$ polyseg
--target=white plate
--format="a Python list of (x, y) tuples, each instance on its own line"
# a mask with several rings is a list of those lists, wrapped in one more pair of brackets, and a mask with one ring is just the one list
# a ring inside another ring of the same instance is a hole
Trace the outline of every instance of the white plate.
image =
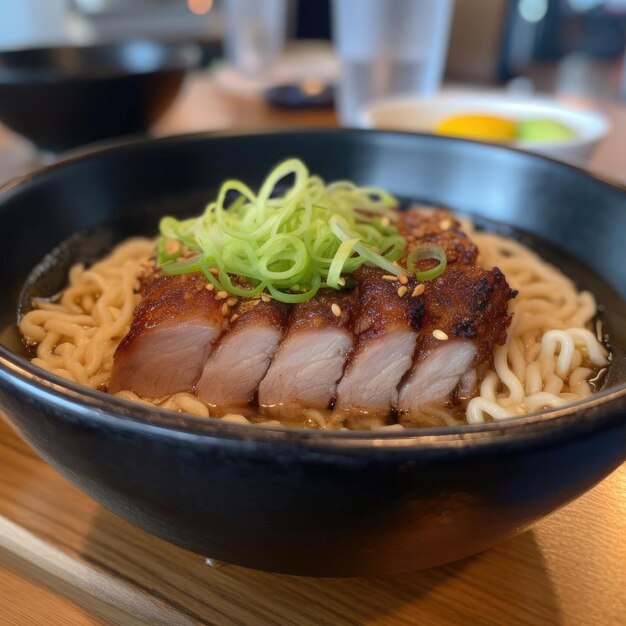
[(609, 132), (609, 123), (606, 117), (595, 111), (568, 106), (547, 98), (533, 97), (516, 97), (503, 94), (467, 92), (442, 93), (430, 98), (405, 97), (375, 102), (362, 113), (362, 125), (368, 128), (389, 129), (418, 132), (432, 132), (438, 122), (453, 115), (464, 114), (494, 114), (518, 120), (531, 119), (548, 119), (559, 122), (572, 129), (574, 136), (571, 140), (555, 142), (531, 142), (515, 141), (510, 144), (515, 147), (569, 161), (582, 161), (589, 157), (599, 142)]

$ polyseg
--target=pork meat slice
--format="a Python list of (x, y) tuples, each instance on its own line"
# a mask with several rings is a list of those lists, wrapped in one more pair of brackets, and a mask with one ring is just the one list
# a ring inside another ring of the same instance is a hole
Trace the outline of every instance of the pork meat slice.
[(215, 342), (221, 334), (228, 321), (222, 311), (222, 301), (217, 299), (215, 291), (206, 290), (206, 279), (200, 273), (181, 276), (156, 276), (144, 280), (140, 291), (141, 299), (135, 310), (129, 332), (120, 343), (115, 353), (109, 392), (114, 393), (123, 390), (130, 390), (143, 397), (158, 398), (182, 391), (192, 391)]
[(346, 359), (352, 348), (352, 313), (357, 300), (353, 290), (338, 291), (327, 289), (321, 291), (310, 301), (293, 306), (288, 330), (266, 375), (259, 387), (258, 401), (264, 412), (278, 416), (286, 416), (295, 408), (327, 409), (335, 396), (337, 384), (342, 375)]
[(400, 389), (398, 407), (401, 412), (408, 412), (419, 411), (420, 407), (433, 403), (438, 403), (447, 399), (457, 386), (461, 378), (473, 363), (476, 355), (476, 349), (473, 343), (467, 340), (451, 340), (435, 348), (427, 357), (420, 361), (412, 372), (409, 379)]
[(397, 387), (404, 374), (411, 366), (424, 308), (422, 296), (413, 296), (413, 291), (417, 284), (412, 279), (403, 285), (399, 280), (393, 280), (378, 268), (362, 267), (354, 274), (358, 284), (359, 300), (354, 324), (355, 346), (337, 390), (335, 409), (347, 414), (357, 413), (388, 414), (397, 399)]
[(410, 413), (419, 411), (421, 406), (447, 399), (467, 371), (491, 359), (494, 347), (505, 343), (507, 330), (511, 320), (508, 310), (508, 301), (516, 294), (509, 287), (502, 272), (498, 268), (488, 271), (476, 265), (457, 265), (448, 268), (443, 275), (426, 284), (424, 294), (424, 313), (421, 336), (416, 349), (414, 365), (400, 387), (397, 407), (400, 412)]
[(196, 386), (196, 393), (198, 397), (209, 404), (223, 409), (246, 406), (252, 402), (261, 381), (265, 376), (285, 330), (289, 311), (288, 306), (275, 301), (265, 302), (258, 300), (242, 302), (235, 312), (238, 317), (223, 336), (205, 364), (200, 378)]

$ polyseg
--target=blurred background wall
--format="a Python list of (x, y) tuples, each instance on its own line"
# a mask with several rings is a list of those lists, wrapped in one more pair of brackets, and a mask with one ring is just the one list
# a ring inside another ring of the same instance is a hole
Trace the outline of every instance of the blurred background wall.
[[(484, 84), (504, 83), (519, 76), (528, 77), (537, 89), (591, 93), (608, 97), (626, 94), (624, 59), (626, 40), (626, 0), (457, 0), (450, 39), (446, 76), (451, 80)], [(153, 37), (177, 40), (185, 39), (199, 41), (214, 49), (221, 44), (224, 30), (224, 0), (0, 0), (0, 50), (66, 42), (79, 44), (133, 37)], [(331, 34), (329, 0), (289, 0), (288, 37), (304, 39), (329, 39)]]

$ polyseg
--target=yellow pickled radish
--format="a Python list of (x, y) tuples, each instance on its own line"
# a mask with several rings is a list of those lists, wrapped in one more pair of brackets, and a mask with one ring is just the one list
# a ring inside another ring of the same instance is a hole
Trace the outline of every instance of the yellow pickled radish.
[(517, 131), (517, 125), (516, 121), (502, 117), (492, 115), (476, 114), (466, 114), (464, 115), (457, 115), (446, 118), (438, 123), (435, 128), (435, 132), (439, 134), (493, 142), (500, 142), (505, 143), (515, 140)]

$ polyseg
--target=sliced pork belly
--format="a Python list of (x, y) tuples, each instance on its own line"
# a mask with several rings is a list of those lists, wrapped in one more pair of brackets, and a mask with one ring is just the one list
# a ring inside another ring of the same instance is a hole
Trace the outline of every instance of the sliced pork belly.
[(293, 306), (287, 333), (265, 377), (259, 387), (258, 402), (265, 412), (276, 416), (287, 415), (291, 408), (327, 409), (335, 396), (337, 384), (343, 372), (345, 362), (353, 343), (351, 327), (353, 309), (356, 303), (356, 297), (353, 291), (337, 291), (328, 289), (321, 291), (310, 301)]
[(508, 300), (516, 295), (509, 287), (502, 272), (496, 268), (490, 271), (485, 270), (476, 265), (457, 265), (448, 268), (444, 274), (426, 285), (423, 298), (425, 309), (421, 336), (417, 346), (414, 366), (400, 387), (397, 409), (401, 412), (410, 413), (419, 411), (421, 406), (447, 399), (467, 371), (490, 359), (495, 345), (502, 344), (506, 341), (506, 332), (511, 320), (508, 310)]
[(335, 409), (337, 418), (355, 427), (376, 423), (396, 409), (403, 413), (419, 412), (422, 406), (446, 400), (463, 379), (468, 385), (491, 358), (494, 345), (504, 343), (510, 319), (506, 304), (513, 295), (499, 269), (487, 271), (476, 265), (477, 248), (462, 231), (459, 223), (448, 211), (411, 209), (396, 220), (399, 229), (408, 242), (408, 251), (418, 246), (441, 246), (447, 254), (448, 268), (442, 276), (421, 286), (414, 278), (389, 276), (377, 267), (362, 267), (352, 275), (357, 287), (340, 291), (324, 289), (306, 303), (287, 305), (271, 300), (242, 300), (208, 289), (204, 275), (145, 278), (130, 330), (116, 351), (109, 391), (130, 390), (143, 397), (158, 398), (182, 391), (195, 391), (199, 398), (221, 410), (245, 407), (256, 399), (263, 413), (287, 420), (295, 409)]
[(134, 313), (131, 328), (116, 350), (109, 390), (112, 394), (122, 390), (129, 390), (146, 398), (158, 398), (182, 391), (191, 391), (199, 377), (214, 343), (221, 334), (227, 323), (227, 318), (222, 311), (223, 302), (216, 298), (215, 291), (206, 290), (206, 279), (198, 273), (182, 276), (161, 276), (146, 279), (142, 284), (140, 301)]
[(421, 296), (412, 296), (416, 283), (410, 280), (404, 285), (397, 280), (387, 280), (383, 271), (377, 268), (362, 267), (354, 275), (357, 281), (359, 293), (359, 302), (354, 324), (355, 348), (337, 390), (335, 409), (347, 414), (354, 413), (387, 414), (396, 403), (398, 384), (411, 365), (425, 305)]
[[(400, 282), (383, 280), (381, 269), (363, 268), (356, 275), (361, 293), (355, 331), (358, 336), (354, 351), (338, 389), (336, 408), (346, 413), (386, 414), (397, 405), (397, 387), (408, 370), (412, 367), (416, 345), (425, 308), (424, 300), (419, 296), (412, 295), (417, 283), (411, 279), (406, 286), (406, 293), (400, 298), (397, 290), (402, 287)], [(449, 264), (474, 264), (477, 256), (477, 248), (461, 229), (460, 224), (449, 211), (413, 208), (402, 213), (397, 224), (398, 229), (407, 240), (407, 254), (417, 246), (441, 246), (446, 253)]]
[(288, 306), (274, 301), (266, 302), (255, 300), (242, 303), (236, 310), (237, 319), (223, 336), (205, 364), (202, 374), (196, 386), (196, 395), (209, 404), (222, 408), (247, 406), (253, 399), (260, 383), (267, 371), (285, 330), (289, 311)]

